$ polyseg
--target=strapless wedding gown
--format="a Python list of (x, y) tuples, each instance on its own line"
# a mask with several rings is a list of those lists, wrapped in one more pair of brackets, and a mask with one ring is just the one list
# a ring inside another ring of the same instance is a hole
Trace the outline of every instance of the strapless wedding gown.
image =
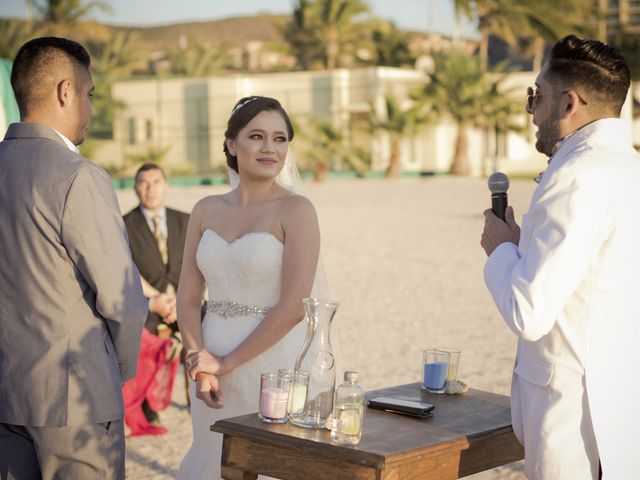
[[(195, 383), (190, 381), (191, 409), (193, 436), (193, 444), (180, 465), (177, 478), (181, 480), (221, 479), (220, 466), (222, 435), (210, 431), (210, 426), (220, 419), (258, 412), (260, 374), (266, 372), (276, 372), (281, 368), (293, 368), (297, 354), (303, 344), (306, 332), (306, 326), (304, 320), (271, 348), (220, 378), (223, 409), (211, 409), (195, 396)], [(203, 234), (196, 253), (196, 260), (206, 282), (210, 301), (229, 300), (246, 305), (264, 307), (275, 305), (279, 298), (282, 264), (283, 244), (270, 233), (249, 233), (229, 243), (209, 228)], [(258, 325), (265, 315), (234, 316), (225, 318), (216, 313), (207, 312), (202, 325), (203, 340), (206, 350), (222, 356), (230, 354)]]

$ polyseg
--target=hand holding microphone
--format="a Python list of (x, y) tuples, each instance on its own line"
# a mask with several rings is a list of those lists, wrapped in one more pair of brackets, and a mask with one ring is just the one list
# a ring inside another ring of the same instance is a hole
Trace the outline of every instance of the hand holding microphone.
[(509, 180), (507, 176), (500, 172), (496, 172), (489, 177), (488, 184), (491, 192), (492, 208), (488, 209), (484, 212), (485, 220), (484, 230), (481, 238), (481, 245), (489, 257), (498, 245), (506, 242), (511, 242), (518, 245), (520, 236), (520, 227), (516, 224), (512, 207), (508, 209), (507, 192), (509, 185)]
[(510, 184), (508, 176), (501, 172), (495, 172), (488, 178), (488, 187), (491, 192), (492, 208), (495, 215), (503, 221), (505, 221), (505, 212), (508, 205), (507, 194)]

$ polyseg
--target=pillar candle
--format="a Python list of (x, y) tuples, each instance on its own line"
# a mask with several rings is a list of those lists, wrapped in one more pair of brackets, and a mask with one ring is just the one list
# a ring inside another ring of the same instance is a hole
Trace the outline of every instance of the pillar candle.
[(292, 414), (297, 413), (302, 413), (306, 402), (307, 390), (307, 386), (301, 383), (297, 383), (292, 386), (289, 399), (288, 412)]
[(288, 399), (288, 390), (276, 387), (266, 387), (261, 390), (259, 409), (260, 414), (264, 417), (272, 419), (281, 419), (286, 416)]

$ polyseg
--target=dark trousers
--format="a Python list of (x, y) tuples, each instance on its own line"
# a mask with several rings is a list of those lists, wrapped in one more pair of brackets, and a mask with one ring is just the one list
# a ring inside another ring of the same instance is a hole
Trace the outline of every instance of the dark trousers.
[(58, 427), (41, 427), (19, 426), (0, 423), (0, 480), (125, 480), (125, 449), (123, 420), (110, 422), (91, 425)]

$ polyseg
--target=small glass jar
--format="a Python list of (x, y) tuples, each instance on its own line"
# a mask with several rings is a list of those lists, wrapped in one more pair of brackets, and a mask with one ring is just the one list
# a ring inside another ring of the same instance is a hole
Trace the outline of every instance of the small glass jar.
[(302, 370), (293, 373), (293, 378), (289, 395), (288, 412), (289, 417), (302, 414), (307, 400), (307, 396), (310, 373)]
[(441, 351), (449, 353), (449, 365), (447, 377), (447, 383), (455, 381), (458, 379), (458, 372), (461, 353), (459, 349), (452, 348), (446, 347), (448, 348), (437, 347), (435, 350)]
[(422, 373), (422, 388), (432, 393), (444, 393), (448, 375), (449, 374), (450, 354), (447, 352), (434, 349), (423, 350)]
[(285, 423), (287, 420), (287, 408), (291, 383), (291, 376), (281, 376), (277, 373), (263, 373), (260, 377), (259, 417), (263, 422), (270, 423)]
[(334, 443), (345, 445), (356, 445), (361, 441), (364, 409), (364, 389), (358, 384), (359, 376), (357, 372), (353, 371), (346, 371), (344, 375), (344, 383), (340, 384), (336, 389), (334, 405), (331, 424), (331, 438)]

